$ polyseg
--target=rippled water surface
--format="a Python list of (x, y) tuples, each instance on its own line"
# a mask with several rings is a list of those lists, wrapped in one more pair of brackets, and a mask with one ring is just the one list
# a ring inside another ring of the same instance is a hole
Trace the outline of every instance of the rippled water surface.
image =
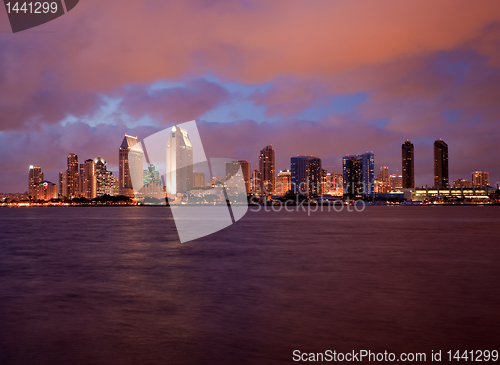
[(303, 212), (250, 212), (236, 224), (208, 237), (180, 244), (168, 207), (148, 207), (0, 208), (0, 364), (292, 364), (292, 350), (312, 352), (328, 350), (349, 351), (361, 349), (398, 352), (442, 350), (500, 349), (500, 208), (484, 206), (441, 206), (437, 207), (367, 207), (363, 213)]

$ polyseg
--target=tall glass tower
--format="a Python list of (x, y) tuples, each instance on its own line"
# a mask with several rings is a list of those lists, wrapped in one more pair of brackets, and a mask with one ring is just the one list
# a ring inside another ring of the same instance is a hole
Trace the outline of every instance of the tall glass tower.
[(78, 157), (75, 153), (70, 153), (67, 158), (67, 167), (68, 165), (67, 174), (67, 183), (66, 190), (63, 194), (71, 198), (78, 196), (79, 188), (79, 170)]
[(119, 149), (119, 194), (131, 197), (134, 197), (134, 191), (139, 192), (142, 187), (143, 182), (142, 178), (143, 172), (143, 151), (137, 137), (126, 135), (125, 136)]
[(407, 139), (403, 145), (402, 143), (402, 188), (406, 189), (415, 188), (414, 171), (414, 145)]
[(177, 126), (173, 126), (167, 143), (166, 155), (167, 167), (167, 181), (166, 186), (168, 195), (174, 195), (186, 193), (193, 188), (194, 184), (193, 165), (193, 147), (186, 130)]
[(312, 196), (316, 196), (321, 194), (322, 172), (321, 163), (321, 159), (313, 156), (299, 156), (291, 158), (291, 190), (296, 194)]
[(343, 187), (344, 195), (351, 197), (357, 197), (373, 198), (374, 190), (374, 154), (370, 152), (364, 153), (366, 154), (346, 156), (343, 159)]
[(441, 139), (434, 141), (434, 187), (438, 189), (446, 189), (449, 187), (448, 166), (448, 145)]
[(37, 186), (43, 181), (44, 177), (42, 170), (41, 172), (41, 168), (39, 165), (33, 166), (35, 165), (30, 165), (29, 168), (29, 186), (28, 193), (29, 191), (29, 196), (34, 197), (35, 197), (35, 191)]

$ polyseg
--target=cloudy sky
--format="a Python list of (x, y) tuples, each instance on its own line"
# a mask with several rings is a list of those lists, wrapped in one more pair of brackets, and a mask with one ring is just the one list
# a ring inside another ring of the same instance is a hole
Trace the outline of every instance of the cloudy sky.
[(145, 137), (175, 123), (197, 120), (206, 153), (210, 157), (228, 157), (248, 160), (257, 166), (259, 150), (269, 143), (276, 149), (277, 170), (289, 168), (291, 156), (302, 154), (319, 156), (328, 171), (341, 171), (341, 156), (374, 151), (376, 168), (386, 164), (392, 173), (401, 172), (401, 144), (408, 138), (415, 144), (416, 185), (433, 185), (432, 142), (440, 137), (449, 144), (450, 180), (469, 179), (472, 170), (489, 170), (491, 183), (500, 180), (499, 142), (500, 138), (500, 2), (496, 0), (467, 1), (453, 0), (426, 1), (344, 0), (314, 1), (138, 0), (82, 0), (70, 13), (41, 26), (12, 35), (5, 10), (0, 9), (0, 192), (23, 192), (27, 190), (29, 164), (40, 164), (47, 180), (58, 182), (58, 172), (64, 170), (68, 153), (75, 152), (81, 161), (99, 155), (106, 159), (110, 168), (117, 171), (118, 149), (125, 133)]

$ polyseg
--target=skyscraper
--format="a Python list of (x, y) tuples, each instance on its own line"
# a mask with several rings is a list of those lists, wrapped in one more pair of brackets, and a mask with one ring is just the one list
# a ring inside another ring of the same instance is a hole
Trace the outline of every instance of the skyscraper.
[(377, 175), (377, 182), (378, 192), (381, 193), (386, 193), (390, 191), (390, 179), (389, 168), (386, 166), (381, 166)]
[(115, 177), (112, 174), (112, 172), (107, 170), (107, 166), (106, 161), (101, 157), (99, 156), (94, 159), (96, 180), (96, 197), (100, 197), (104, 195), (113, 195)]
[(244, 178), (247, 195), (250, 193), (251, 187), (251, 165), (249, 161), (245, 160), (238, 160), (239, 164), (240, 163), (243, 174), (243, 178)]
[(78, 189), (79, 181), (79, 170), (78, 157), (75, 153), (70, 153), (67, 158), (67, 167), (68, 165), (67, 174), (67, 185), (66, 196), (72, 198), (78, 196), (79, 187)]
[(389, 168), (386, 166), (381, 166), (378, 173), (377, 178), (377, 180), (387, 183), (389, 182)]
[(38, 165), (30, 165), (29, 168), (29, 187), (28, 191), (29, 195), (33, 198), (35, 197), (35, 192), (36, 188), (43, 180), (43, 176), (44, 176), (40, 166)]
[(407, 189), (415, 188), (414, 171), (414, 145), (407, 139), (403, 145), (402, 143), (402, 188)]
[(354, 155), (343, 157), (343, 194), (352, 198), (357, 196), (364, 197), (373, 197), (374, 189), (374, 157), (373, 153), (368, 152), (361, 155)]
[(275, 188), (275, 150), (272, 149), (272, 145), (269, 145), (260, 151), (259, 160), (259, 168), (261, 180), (261, 193), (269, 195), (273, 193)]
[(391, 174), (389, 178), (390, 183), (391, 191), (396, 191), (402, 188), (403, 188), (403, 182), (404, 184), (403, 175)]
[(133, 137), (126, 134), (119, 149), (119, 194), (131, 197), (134, 197), (134, 190), (138, 192), (142, 188), (143, 178), (143, 152), (141, 146), (138, 141), (137, 137)]
[(95, 165), (94, 160), (88, 159), (82, 164), (80, 164), (80, 196), (84, 197), (90, 200), (96, 197), (97, 189)]
[(67, 170), (63, 172), (60, 172), (59, 175), (59, 193), (61, 197), (67, 197), (68, 195), (67, 190), (68, 192), (68, 174)]
[(343, 173), (340, 173), (336, 172), (338, 173), (333, 173), (332, 172), (334, 185), (335, 195), (343, 195)]
[(489, 172), (481, 171), (473, 171), (471, 175), (472, 176), (471, 180), (474, 187), (485, 187), (489, 185)]
[(193, 147), (186, 130), (177, 126), (173, 126), (167, 143), (167, 193), (173, 195), (186, 193), (193, 188), (194, 181), (193, 178)]
[(296, 194), (314, 196), (321, 194), (322, 170), (321, 165), (321, 161), (319, 158), (312, 156), (299, 156), (291, 158), (291, 189)]
[(437, 189), (446, 189), (449, 187), (448, 172), (448, 145), (441, 139), (434, 141), (434, 187)]

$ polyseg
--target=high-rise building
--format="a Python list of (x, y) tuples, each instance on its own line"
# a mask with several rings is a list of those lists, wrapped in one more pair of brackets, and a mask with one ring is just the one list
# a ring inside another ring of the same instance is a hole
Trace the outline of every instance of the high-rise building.
[(63, 172), (60, 172), (59, 175), (59, 195), (62, 197), (67, 197), (68, 195), (68, 174), (67, 170)]
[(343, 189), (344, 195), (349, 197), (362, 196), (363, 191), (362, 180), (362, 161), (356, 156), (347, 156), (343, 158)]
[(334, 193), (333, 195), (339, 196), (343, 195), (343, 173), (337, 172), (336, 173), (332, 173), (332, 176), (334, 184)]
[(273, 194), (275, 187), (275, 150), (272, 149), (272, 145), (269, 145), (260, 151), (259, 160), (259, 169), (261, 176), (261, 190), (262, 194), (270, 195)]
[(452, 187), (456, 189), (469, 189), (473, 187), (473, 185), (471, 181), (461, 179), (461, 177), (453, 182)]
[(489, 185), (489, 172), (481, 171), (473, 171), (471, 175), (472, 176), (471, 180), (474, 187), (485, 187)]
[(30, 165), (29, 168), (29, 182), (28, 191), (29, 195), (33, 198), (35, 197), (35, 189), (43, 180), (43, 176), (44, 176), (40, 166), (38, 165)]
[(434, 141), (434, 187), (437, 189), (446, 189), (449, 187), (448, 172), (448, 145), (441, 139)]
[(321, 172), (321, 180), (320, 193), (321, 195), (326, 194), (330, 191), (332, 186), (333, 186), (333, 182), (332, 175), (328, 173), (326, 169), (322, 169)]
[(34, 200), (47, 201), (53, 199), (57, 199), (58, 197), (58, 192), (57, 185), (51, 182), (47, 181), (41, 181), (33, 187), (33, 194), (34, 192), (33, 198)]
[(245, 160), (239, 160), (238, 162), (240, 163), (243, 174), (243, 178), (244, 178), (247, 195), (250, 193), (251, 187), (251, 165), (249, 161)]
[(389, 183), (392, 191), (395, 191), (403, 188), (403, 184), (404, 182), (403, 177), (402, 175), (392, 174), (389, 178)]
[(114, 188), (115, 178), (112, 174), (112, 171), (108, 171), (106, 161), (101, 157), (99, 156), (94, 159), (96, 180), (96, 197), (100, 197), (104, 195), (110, 195), (110, 196), (114, 195)]
[(320, 195), (321, 193), (322, 172), (321, 163), (321, 159), (313, 156), (299, 156), (291, 158), (291, 190), (296, 194), (314, 196)]
[(377, 177), (377, 181), (378, 180), (385, 183), (389, 183), (389, 176), (390, 176), (389, 172), (389, 168), (387, 166), (384, 166), (380, 167)]
[(291, 170), (281, 170), (278, 174), (276, 181), (276, 185), (275, 190), (276, 194), (280, 195), (284, 195), (285, 194), (289, 191), (291, 190)]
[(386, 193), (391, 191), (390, 180), (389, 168), (386, 166), (381, 166), (377, 175), (377, 178), (375, 182), (377, 193)]
[(168, 195), (174, 195), (186, 193), (193, 188), (193, 147), (186, 130), (177, 126), (173, 126), (167, 143), (167, 181), (166, 186)]
[[(240, 162), (237, 161), (225, 162), (225, 180), (227, 181), (233, 178), (231, 185), (232, 187), (236, 188), (240, 191), (246, 190), (246, 186), (243, 173)], [(232, 177), (238, 177), (235, 179)]]
[(373, 197), (374, 189), (374, 157), (373, 153), (368, 152), (361, 155), (354, 155), (343, 157), (343, 191), (344, 195), (352, 198), (355, 197)]
[(258, 169), (254, 169), (253, 171), (252, 178), (252, 192), (256, 194), (260, 194), (262, 193), (261, 186), (261, 174), (259, 170)]
[(93, 159), (88, 159), (82, 164), (80, 164), (80, 196), (90, 200), (96, 197), (97, 191), (97, 187), (96, 172), (95, 170), (96, 166)]
[(410, 189), (415, 188), (414, 169), (414, 146), (408, 139), (402, 145), (402, 188), (406, 189)]
[(70, 153), (67, 158), (67, 167), (68, 165), (67, 174), (67, 189), (65, 193), (69, 198), (77, 197), (79, 192), (79, 170), (78, 157), (75, 153)]
[(136, 136), (135, 138), (126, 134), (119, 149), (119, 194), (134, 198), (134, 190), (138, 192), (142, 188), (143, 178), (143, 152), (141, 146)]

